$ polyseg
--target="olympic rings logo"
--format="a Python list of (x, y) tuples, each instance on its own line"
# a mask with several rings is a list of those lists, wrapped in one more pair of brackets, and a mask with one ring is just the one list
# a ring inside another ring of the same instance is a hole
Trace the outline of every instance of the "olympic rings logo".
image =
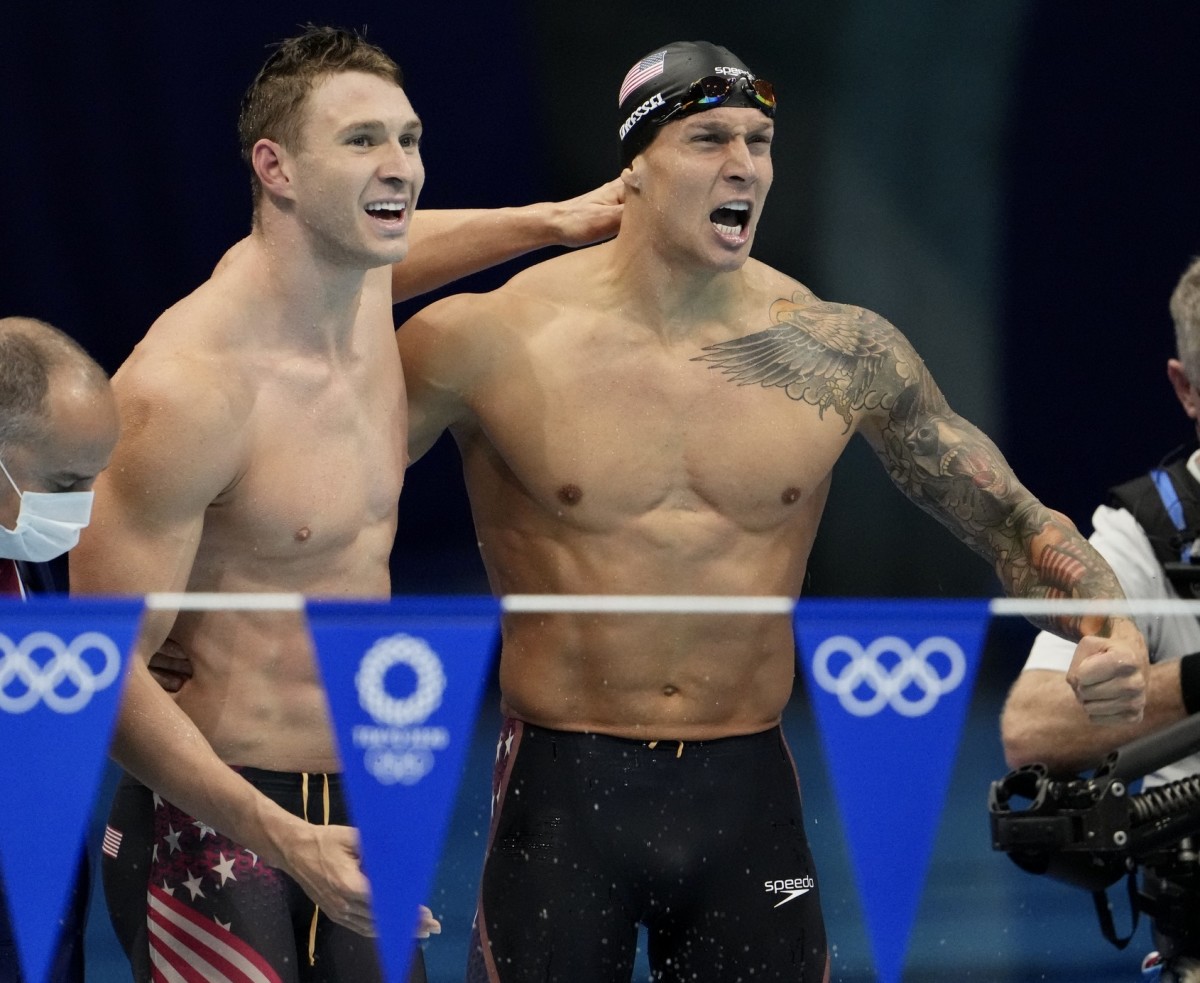
[[(360, 706), (378, 723), (401, 727), (424, 721), (440, 706), (446, 685), (446, 679), (440, 659), (424, 641), (404, 634), (378, 640), (363, 658), (355, 677)], [(416, 674), (416, 688), (408, 698), (398, 699), (387, 693), (384, 676), (396, 665), (407, 665)]]
[[(937, 636), (926, 638), (914, 649), (904, 639), (894, 636), (878, 637), (865, 648), (853, 637), (840, 635), (827, 638), (814, 653), (812, 671), (816, 682), (826, 691), (836, 696), (844, 709), (852, 715), (863, 717), (874, 716), (886, 706), (905, 717), (920, 717), (930, 712), (941, 697), (961, 684), (966, 674), (966, 658), (960, 646), (949, 637)], [(941, 655), (947, 664), (944, 676), (930, 661), (930, 656)], [(831, 667), (837, 654), (845, 658), (835, 675)], [(871, 695), (863, 696), (859, 692), (865, 687)], [(896, 659), (881, 660), (890, 652)]]
[[(121, 658), (119, 649), (109, 637), (99, 632), (86, 632), (75, 637), (69, 644), (52, 632), (38, 631), (25, 636), (17, 643), (0, 633), (0, 710), (13, 714), (25, 713), (42, 701), (49, 709), (62, 714), (73, 714), (86, 707), (95, 693), (111, 685), (120, 674)], [(90, 651), (98, 652), (104, 661), (98, 672), (85, 656)], [(41, 649), (53, 654), (43, 666), (31, 656)]]

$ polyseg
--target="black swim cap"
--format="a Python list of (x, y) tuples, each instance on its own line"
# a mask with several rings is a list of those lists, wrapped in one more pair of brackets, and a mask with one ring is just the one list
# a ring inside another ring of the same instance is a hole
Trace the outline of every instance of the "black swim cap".
[[(774, 95), (770, 84), (757, 79), (745, 64), (726, 48), (702, 41), (676, 42), (657, 49), (638, 61), (625, 76), (618, 98), (621, 123), (619, 130), (622, 166), (627, 166), (652, 140), (659, 123), (722, 105), (756, 108), (774, 117)], [(731, 85), (722, 95), (697, 101), (683, 108), (693, 84), (701, 80), (711, 80), (719, 88), (722, 79), (728, 79)], [(743, 77), (751, 83), (732, 84)]]

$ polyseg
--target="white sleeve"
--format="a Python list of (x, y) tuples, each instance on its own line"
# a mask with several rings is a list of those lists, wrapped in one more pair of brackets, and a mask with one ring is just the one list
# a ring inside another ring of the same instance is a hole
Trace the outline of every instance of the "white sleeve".
[[(1165, 599), (1178, 597), (1167, 582), (1143, 529), (1127, 510), (1100, 506), (1093, 515), (1093, 533), (1088, 541), (1111, 566), (1127, 598), (1134, 599)], [(1075, 643), (1043, 630), (1037, 635), (1023, 669), (1050, 669), (1064, 672), (1068, 669), (1075, 650)], [(1135, 618), (1136, 623), (1145, 636), (1152, 661), (1157, 661), (1161, 618)]]

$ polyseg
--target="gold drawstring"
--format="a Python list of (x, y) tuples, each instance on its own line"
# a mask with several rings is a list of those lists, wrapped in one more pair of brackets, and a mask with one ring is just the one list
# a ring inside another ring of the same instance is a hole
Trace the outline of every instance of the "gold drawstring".
[[(677, 750), (675, 757), (678, 759), (681, 758), (683, 752), (684, 742), (679, 740)], [(656, 740), (648, 743), (648, 748), (652, 750), (656, 748), (659, 742)]]
[[(310, 967), (315, 965), (315, 948), (317, 925), (319, 913), (319, 905), (314, 904), (314, 910), (310, 926), (308, 945), (308, 955)], [(323, 774), (323, 825), (329, 825), (330, 809), (330, 802), (329, 779), (328, 774)], [(304, 821), (309, 821), (308, 813), (309, 779), (308, 773), (302, 773), (302, 808)]]

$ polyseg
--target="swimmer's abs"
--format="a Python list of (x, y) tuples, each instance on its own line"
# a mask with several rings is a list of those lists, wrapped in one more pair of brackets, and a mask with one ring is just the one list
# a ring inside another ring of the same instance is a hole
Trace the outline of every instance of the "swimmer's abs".
[(181, 707), (196, 724), (222, 760), (231, 765), (263, 768), (276, 771), (313, 772), (338, 772), (340, 766), (333, 743), (326, 701), (319, 682), (314, 679), (301, 683), (294, 681), (285, 686), (256, 673), (253, 680), (232, 687), (216, 685), (202, 670), (184, 685), (177, 698)]
[(645, 666), (633, 674), (623, 665), (610, 665), (608, 672), (573, 671), (565, 659), (546, 667), (519, 659), (501, 662), (501, 686), (505, 714), (540, 726), (569, 731), (586, 731), (636, 739), (706, 740), (761, 731), (776, 725), (792, 690), (793, 658), (790, 653), (782, 663), (739, 670), (730, 662), (704, 679), (704, 665), (689, 667), (686, 673), (647, 673)]

